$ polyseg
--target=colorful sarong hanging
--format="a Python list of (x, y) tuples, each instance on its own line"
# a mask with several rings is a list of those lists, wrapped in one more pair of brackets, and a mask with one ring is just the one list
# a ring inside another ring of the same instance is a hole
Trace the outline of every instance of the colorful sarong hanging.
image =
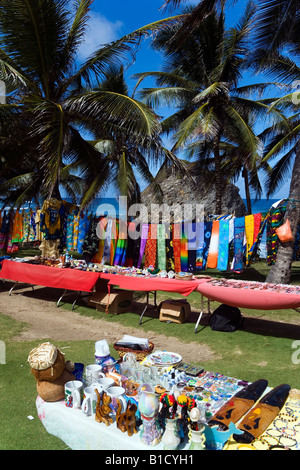
[(82, 252), (82, 248), (84, 241), (86, 235), (88, 230), (88, 225), (89, 221), (87, 213), (82, 212), (80, 215), (79, 220), (78, 238), (77, 245), (77, 252), (81, 254)]
[(202, 270), (206, 269), (207, 264), (207, 260), (210, 243), (211, 235), (212, 231), (212, 227), (213, 223), (210, 221), (204, 223), (204, 236), (203, 255), (203, 265)]
[(137, 238), (137, 229), (139, 225), (134, 222), (129, 222), (128, 227), (128, 238), (127, 242), (126, 259), (125, 266), (130, 267), (137, 266), (138, 261), (139, 249), (140, 241), (140, 237)]
[(156, 264), (157, 242), (157, 225), (155, 224), (150, 224), (149, 227), (148, 233), (148, 237), (145, 248), (145, 267), (146, 269), (150, 267), (155, 268)]
[(173, 227), (173, 244), (174, 264), (174, 268), (176, 273), (182, 272), (181, 271), (181, 228), (180, 224), (174, 224)]
[(181, 259), (181, 271), (184, 272), (188, 272), (188, 241), (187, 228), (187, 224), (183, 223), (182, 226), (181, 246), (180, 261)]
[(195, 272), (196, 266), (196, 248), (197, 238), (196, 227), (196, 223), (192, 222), (193, 223), (188, 223), (188, 272), (192, 273)]
[(208, 255), (207, 262), (207, 268), (211, 268), (213, 269), (217, 268), (218, 257), (219, 237), (219, 220), (215, 220), (212, 225), (212, 229), (210, 242)]
[(166, 270), (166, 234), (165, 225), (163, 224), (158, 224), (157, 229), (157, 268), (161, 270)]
[(217, 269), (220, 271), (225, 271), (228, 269), (229, 253), (229, 230), (230, 220), (222, 219), (224, 220), (220, 220), (219, 227), (219, 249), (218, 256)]
[(234, 223), (234, 256), (232, 270), (236, 272), (241, 272), (243, 269), (244, 246), (245, 219), (244, 216), (243, 217), (235, 218)]
[(74, 217), (73, 228), (73, 250), (76, 251), (77, 251), (78, 240), (79, 236), (79, 227), (80, 213), (76, 213)]
[(196, 225), (196, 270), (202, 270), (203, 266), (203, 258), (204, 238), (204, 222), (197, 222)]
[(117, 266), (122, 266), (123, 260), (123, 254), (127, 244), (124, 242), (128, 241), (126, 240), (127, 234), (126, 232), (127, 228), (127, 223), (123, 221), (119, 222), (118, 235), (118, 239), (116, 245), (115, 255), (113, 264)]
[(149, 228), (149, 225), (147, 224), (143, 224), (142, 226), (141, 237), (139, 253), (137, 267), (140, 268), (141, 266), (145, 250), (145, 248), (147, 240)]
[(270, 266), (275, 264), (279, 242), (279, 239), (277, 235), (276, 230), (282, 224), (284, 217), (285, 212), (286, 208), (278, 208), (272, 210), (268, 218), (267, 225), (267, 264)]
[(254, 242), (253, 242), (254, 244), (256, 240), (260, 231), (261, 224), (262, 220), (262, 216), (261, 213), (257, 213), (253, 215), (254, 219), (254, 236), (253, 234)]
[(253, 214), (245, 216), (245, 226), (246, 246), (246, 263), (251, 255), (251, 249), (253, 245), (254, 241), (254, 215)]
[(173, 242), (173, 224), (170, 224), (169, 229), (169, 231), (166, 230), (166, 267), (167, 271), (171, 271), (170, 270), (174, 271), (175, 269), (174, 257)]
[(111, 243), (112, 231), (113, 225), (113, 221), (111, 218), (109, 219), (108, 220), (105, 235), (104, 246), (102, 262), (102, 264), (108, 264), (110, 263)]

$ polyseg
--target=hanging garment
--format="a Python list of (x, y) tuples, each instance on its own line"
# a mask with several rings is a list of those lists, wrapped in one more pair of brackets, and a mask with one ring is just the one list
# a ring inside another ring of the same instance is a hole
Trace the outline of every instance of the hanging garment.
[(217, 268), (218, 257), (219, 239), (219, 225), (220, 221), (219, 220), (215, 220), (212, 225), (212, 229), (210, 242), (208, 255), (207, 262), (207, 268), (211, 268), (213, 269)]
[(169, 227), (169, 233), (166, 229), (166, 267), (167, 271), (171, 271), (170, 270), (174, 271), (175, 269), (174, 259), (173, 240), (173, 226), (171, 223)]
[(228, 219), (224, 219), (219, 221), (219, 247), (218, 256), (217, 269), (220, 271), (225, 271), (228, 269), (229, 255), (229, 230), (230, 220)]
[(16, 243), (23, 242), (23, 219), (24, 213), (22, 214), (17, 210), (14, 215), (12, 233), (12, 243)]
[(257, 213), (253, 215), (254, 219), (254, 234), (253, 236), (254, 240), (254, 244), (256, 240), (260, 231), (260, 230), (262, 219), (261, 213)]
[(80, 213), (77, 211), (76, 211), (74, 216), (73, 225), (73, 251), (77, 251), (78, 240), (79, 236), (79, 229)]
[(113, 220), (110, 218), (107, 223), (105, 235), (104, 246), (103, 256), (102, 260), (102, 264), (108, 264), (110, 263), (111, 243), (112, 232), (113, 224)]
[(64, 212), (64, 206), (61, 201), (54, 199), (49, 199), (44, 202), (41, 213), (40, 222), (41, 226), (40, 228), (45, 234), (45, 239), (60, 239), (62, 235), (62, 229), (61, 216)]
[(174, 224), (173, 227), (173, 244), (174, 264), (174, 268), (176, 273), (182, 272), (181, 271), (181, 228), (180, 224)]
[(88, 230), (89, 225), (89, 221), (88, 214), (83, 212), (80, 213), (79, 222), (78, 234), (77, 247), (77, 252), (81, 254), (82, 254), (82, 248), (84, 241), (86, 235)]
[(99, 247), (98, 227), (98, 223), (99, 219), (97, 216), (91, 216), (88, 231), (82, 246), (82, 252), (84, 256), (84, 259), (88, 260), (92, 260), (97, 253), (98, 253)]
[(163, 224), (158, 224), (157, 229), (157, 268), (161, 270), (166, 270), (166, 234), (165, 225)]
[(265, 217), (263, 217), (261, 213), (253, 214), (254, 222), (253, 244), (249, 250), (248, 248), (248, 255), (246, 260), (246, 264), (247, 266), (251, 264), (251, 262), (256, 254), (260, 243), (264, 227), (264, 221)]
[(195, 272), (196, 268), (196, 248), (197, 238), (196, 227), (196, 223), (193, 222), (188, 224), (188, 272), (193, 273)]
[(148, 236), (149, 226), (148, 224), (143, 224), (142, 226), (141, 237), (139, 253), (137, 267), (140, 268), (141, 266), (145, 250), (145, 248)]
[[(119, 221), (118, 236), (116, 247), (115, 255), (113, 264), (116, 266), (122, 266), (123, 260), (123, 256), (124, 252), (126, 249), (126, 242), (127, 232), (126, 234), (127, 226), (127, 222), (123, 221)], [(124, 262), (125, 264), (125, 260), (124, 258)]]
[(204, 222), (197, 222), (196, 225), (196, 270), (202, 270), (203, 268), (203, 258), (204, 238)]
[(44, 238), (44, 234), (41, 230), (40, 228), (41, 224), (41, 209), (37, 209), (35, 215), (35, 221), (36, 237), (36, 241), (42, 241)]
[(118, 237), (118, 231), (119, 225), (115, 219), (113, 222), (112, 234), (111, 241), (110, 260), (110, 265), (113, 265), (116, 249)]
[(245, 219), (244, 217), (243, 217), (239, 217), (234, 220), (234, 254), (233, 265), (232, 270), (236, 272), (241, 272), (243, 269), (244, 246)]
[(72, 212), (68, 214), (67, 219), (66, 239), (66, 251), (73, 251), (73, 225), (74, 217), (74, 213), (72, 210)]
[(245, 216), (245, 226), (246, 246), (246, 264), (248, 261), (249, 257), (251, 254), (251, 249), (253, 245), (254, 241), (254, 215), (253, 214)]
[(207, 261), (210, 244), (210, 241), (212, 232), (212, 228), (213, 222), (209, 221), (204, 223), (204, 237), (203, 256), (203, 265), (202, 270), (206, 269), (207, 265)]
[(128, 238), (126, 254), (126, 258), (125, 265), (128, 267), (132, 267), (137, 265), (135, 264), (134, 263), (134, 259), (136, 242), (135, 238), (136, 228), (136, 224), (133, 222), (129, 222), (128, 225)]
[(149, 226), (148, 237), (145, 248), (145, 267), (146, 269), (150, 267), (155, 268), (156, 264), (157, 242), (157, 225), (155, 224), (150, 224)]
[(181, 245), (181, 252), (180, 256), (181, 264), (181, 271), (184, 272), (188, 272), (188, 243), (187, 224), (183, 222), (182, 226)]
[(279, 243), (279, 239), (276, 230), (282, 224), (286, 208), (278, 208), (272, 210), (268, 218), (267, 225), (267, 263), (269, 266), (274, 265), (276, 260)]

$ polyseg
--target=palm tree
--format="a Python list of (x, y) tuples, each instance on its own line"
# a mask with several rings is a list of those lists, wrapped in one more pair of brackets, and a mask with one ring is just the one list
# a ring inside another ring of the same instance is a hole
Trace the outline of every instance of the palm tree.
[[(39, 181), (48, 197), (60, 197), (60, 184), (66, 172), (70, 173), (72, 168), (80, 175), (84, 184), (82, 192), (89, 190), (89, 198), (85, 198), (84, 203), (88, 203), (92, 194), (96, 194), (108, 180), (109, 166), (107, 159), (81, 135), (82, 124), (97, 121), (106, 131), (111, 133), (120, 128), (129, 135), (138, 136), (150, 140), (158, 135), (161, 126), (154, 112), (142, 103), (120, 94), (100, 90), (93, 91), (94, 86), (99, 83), (108, 67), (125, 59), (143, 37), (173, 19), (165, 19), (143, 27), (124, 37), (95, 51), (83, 64), (78, 65), (77, 60), (78, 49), (85, 36), (92, 0), (74, 0), (71, 10), (68, 0), (2, 0), (0, 6), (0, 34), (1, 38), (0, 59), (0, 80), (4, 81), (10, 96), (9, 103), (0, 105), (10, 117), (6, 119), (28, 122), (26, 136), (19, 145), (28, 156), (30, 164), (20, 165), (16, 176), (24, 180), (22, 170), (28, 175), (32, 170), (42, 175)], [(14, 164), (12, 157), (6, 157), (6, 164), (12, 168)]]
[[(136, 171), (142, 176), (144, 182), (151, 184), (158, 201), (161, 202), (162, 194), (160, 186), (156, 181), (149, 169), (149, 165), (153, 165), (171, 163), (179, 170), (184, 172), (184, 164), (162, 145), (159, 135), (155, 139), (138, 135), (128, 135), (121, 126), (113, 131), (100, 125), (96, 122), (89, 126), (89, 130), (94, 136), (94, 140), (90, 142), (104, 155), (109, 163), (111, 176), (110, 181), (122, 196), (126, 196), (128, 207), (132, 204), (141, 202), (141, 188), (137, 178)], [(124, 71), (124, 66), (111, 66), (105, 74), (105, 78), (94, 91), (111, 92), (125, 96), (129, 96), (129, 90), (125, 80)]]
[(174, 48), (169, 39), (175, 36), (179, 26), (172, 26), (162, 31), (154, 41), (154, 47), (163, 51), (167, 60), (164, 72), (150, 72), (138, 75), (139, 83), (149, 75), (156, 78), (159, 87), (142, 91), (142, 96), (147, 98), (147, 103), (154, 107), (159, 103), (175, 104), (178, 110), (162, 122), (163, 130), (167, 132), (175, 131), (173, 151), (188, 147), (199, 148), (198, 156), (202, 159), (204, 155), (213, 154), (215, 170), (216, 196), (216, 214), (222, 213), (222, 195), (224, 180), (222, 166), (225, 142), (243, 150), (243, 159), (248, 168), (254, 167), (260, 143), (252, 128), (250, 117), (266, 114), (266, 105), (248, 98), (247, 93), (267, 87), (268, 84), (251, 85), (244, 87), (238, 85), (245, 67), (248, 50), (248, 44), (254, 10), (254, 5), (249, 1), (244, 15), (236, 27), (226, 30), (223, 12), (210, 13), (189, 35), (180, 49)]
[[(298, 83), (300, 72), (299, 66), (295, 63), (300, 53), (299, 28), (300, 24), (299, 9), (299, 4), (297, 0), (259, 0), (259, 6), (256, 27), (257, 31), (255, 49), (252, 60), (257, 69), (288, 83), (293, 87)], [(272, 102), (270, 109), (277, 107), (283, 111), (282, 121), (266, 131), (267, 143), (264, 154), (264, 160), (268, 161), (275, 157), (280, 157), (273, 169), (268, 187), (268, 193), (272, 194), (287, 174), (288, 169), (292, 168), (289, 196), (285, 218), (289, 220), (294, 240), (300, 219), (300, 150), (299, 135), (300, 131), (299, 96), (294, 88), (292, 93)], [(293, 242), (279, 245), (276, 262), (271, 268), (267, 278), (267, 282), (286, 283), (290, 281), (291, 268), (293, 257)]]

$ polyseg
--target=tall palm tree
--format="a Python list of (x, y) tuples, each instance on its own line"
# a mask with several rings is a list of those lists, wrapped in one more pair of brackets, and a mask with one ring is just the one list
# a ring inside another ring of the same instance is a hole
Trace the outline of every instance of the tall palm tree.
[[(288, 83), (292, 87), (299, 83), (300, 69), (296, 62), (299, 58), (300, 52), (300, 40), (299, 36), (300, 24), (300, 17), (299, 2), (295, 0), (259, 0), (256, 27), (257, 31), (255, 49), (252, 60), (257, 69)], [(287, 174), (287, 170), (292, 169), (288, 203), (285, 218), (289, 220), (294, 240), (300, 219), (300, 144), (299, 139), (300, 131), (299, 96), (295, 87), (292, 93), (272, 102), (271, 109), (275, 106), (282, 110), (282, 121), (266, 131), (268, 138), (264, 157), (266, 162), (276, 156), (281, 156), (273, 169), (268, 188), (270, 195), (273, 188), (277, 188)], [(267, 282), (286, 283), (290, 281), (291, 268), (293, 257), (293, 242), (279, 245), (276, 262), (271, 268), (267, 278)]]
[(199, 156), (203, 159), (203, 148), (214, 155), (216, 191), (216, 213), (220, 214), (222, 210), (223, 175), (222, 162), (224, 151), (222, 147), (226, 142), (243, 149), (244, 160), (255, 160), (260, 142), (253, 130), (249, 116), (256, 116), (266, 113), (266, 105), (248, 98), (247, 93), (266, 87), (267, 84), (250, 85), (246, 87), (238, 86), (245, 66), (248, 50), (248, 44), (254, 10), (253, 2), (249, 2), (241, 19), (237, 26), (226, 31), (224, 12), (210, 13), (189, 35), (180, 49), (174, 48), (170, 40), (181, 26), (172, 26), (162, 31), (154, 41), (154, 46), (163, 51), (167, 60), (164, 72), (150, 72), (139, 75), (139, 82), (150, 75), (156, 78), (159, 87), (142, 91), (142, 96), (147, 98), (147, 103), (154, 106), (160, 103), (175, 104), (178, 110), (162, 122), (164, 132), (174, 131), (174, 151), (192, 145), (199, 148)]
[[(9, 104), (1, 105), (11, 115), (9, 119), (25, 120), (28, 124), (26, 136), (22, 143), (28, 152), (34, 155), (35, 163), (30, 169), (39, 172), (42, 176), (42, 186), (48, 196), (60, 197), (60, 184), (66, 164), (69, 172), (72, 165), (80, 175), (85, 184), (83, 192), (90, 188), (89, 195), (97, 193), (107, 180), (109, 173), (109, 166), (105, 156), (86, 140), (81, 133), (81, 124), (96, 121), (108, 132), (113, 132), (121, 127), (129, 135), (138, 136), (150, 139), (156, 137), (160, 130), (160, 124), (154, 112), (142, 103), (120, 94), (100, 90), (93, 92), (93, 87), (100, 81), (108, 67), (125, 59), (138, 43), (143, 35), (147, 35), (173, 19), (165, 19), (143, 27), (110, 44), (105, 45), (98, 49), (82, 64), (78, 65), (77, 60), (78, 49), (85, 36), (92, 0), (74, 0), (70, 9), (70, 2), (66, 0), (2, 0), (0, 6), (0, 80), (4, 81), (10, 96)], [(13, 161), (8, 158), (7, 164), (13, 165)], [(26, 166), (26, 175), (30, 167)]]
[[(95, 122), (89, 128), (95, 138), (91, 143), (106, 157), (109, 164), (111, 175), (110, 181), (122, 196), (126, 196), (128, 205), (141, 202), (141, 188), (136, 173), (142, 176), (144, 182), (151, 184), (158, 201), (161, 202), (162, 194), (161, 189), (150, 171), (149, 166), (168, 162), (173, 164), (179, 170), (184, 172), (184, 164), (162, 145), (160, 137), (157, 135), (155, 139), (142, 136), (137, 134), (133, 135), (128, 134), (122, 127), (117, 128), (112, 131)], [(125, 79), (123, 66), (111, 66), (105, 74), (105, 78), (94, 91), (111, 92), (125, 96), (129, 96), (129, 90)]]

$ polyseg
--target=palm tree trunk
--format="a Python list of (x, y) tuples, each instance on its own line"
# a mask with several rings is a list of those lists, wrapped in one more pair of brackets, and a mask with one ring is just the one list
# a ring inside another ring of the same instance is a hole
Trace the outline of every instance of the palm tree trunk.
[(216, 215), (220, 215), (222, 210), (222, 181), (221, 164), (219, 150), (219, 145), (220, 139), (221, 138), (217, 137), (214, 146), (214, 151), (215, 173), (215, 177), (216, 199)]
[(250, 192), (249, 185), (248, 171), (247, 168), (244, 167), (242, 173), (243, 179), (244, 177), (245, 191), (247, 207), (247, 215), (253, 214), (252, 213), (252, 209)]
[[(300, 219), (300, 143), (299, 141), (292, 175), (289, 195), (289, 199), (285, 216), (285, 220), (289, 219), (294, 241), (296, 236), (298, 226)], [(271, 268), (267, 277), (266, 282), (276, 283), (277, 284), (282, 283), (286, 284), (290, 282), (291, 268), (293, 257), (294, 242), (284, 243), (285, 244), (280, 243), (278, 250), (275, 264)]]

